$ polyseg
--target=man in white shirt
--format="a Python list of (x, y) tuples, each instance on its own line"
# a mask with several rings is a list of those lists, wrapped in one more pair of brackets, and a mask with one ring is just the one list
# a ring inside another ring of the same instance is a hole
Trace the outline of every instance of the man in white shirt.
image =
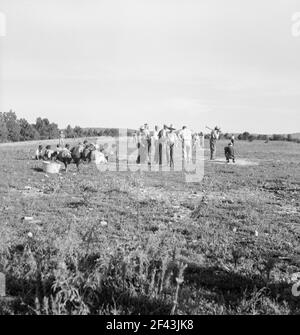
[(159, 131), (159, 127), (156, 125), (154, 129), (152, 137), (152, 141), (154, 149), (154, 163), (157, 164), (158, 164), (159, 160), (159, 140), (158, 135)]
[(184, 160), (186, 163), (190, 163), (192, 159), (192, 131), (185, 126), (184, 125), (180, 133), (180, 137), (182, 141), (183, 152), (183, 156)]

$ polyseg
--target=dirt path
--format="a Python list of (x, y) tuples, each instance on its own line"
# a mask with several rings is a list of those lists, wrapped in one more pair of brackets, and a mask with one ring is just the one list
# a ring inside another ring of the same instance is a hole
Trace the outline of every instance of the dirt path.
[[(241, 158), (237, 158), (239, 159), (236, 159), (235, 163), (232, 163), (232, 160), (229, 164), (231, 165), (244, 166), (256, 166), (260, 164), (257, 162), (256, 162)], [(224, 165), (228, 164), (224, 158), (221, 158), (219, 157), (214, 160), (205, 159), (206, 162), (213, 164), (224, 164)]]

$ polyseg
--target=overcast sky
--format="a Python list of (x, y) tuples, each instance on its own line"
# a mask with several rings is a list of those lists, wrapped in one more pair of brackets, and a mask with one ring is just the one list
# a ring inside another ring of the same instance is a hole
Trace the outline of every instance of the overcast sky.
[(300, 37), (292, 37), (291, 30), (293, 13), (300, 12), (299, 0), (123, 0), (0, 0), (0, 9), (6, 16), (6, 37), (0, 37), (0, 100), (1, 111), (14, 110), (19, 117), (24, 117), (33, 123), (38, 116), (46, 117), (64, 127), (68, 124), (86, 127), (137, 127), (147, 121), (150, 125), (167, 123), (179, 127), (185, 124), (195, 129), (218, 125), (225, 131), (247, 131), (263, 133), (286, 132), (300, 132)]

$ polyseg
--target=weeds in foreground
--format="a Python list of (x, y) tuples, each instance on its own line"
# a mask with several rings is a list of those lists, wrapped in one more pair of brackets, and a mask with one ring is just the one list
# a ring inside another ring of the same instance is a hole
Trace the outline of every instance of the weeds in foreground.
[(83, 249), (74, 249), (74, 244), (78, 238), (74, 224), (69, 226), (73, 237), (60, 242), (64, 245), (57, 244), (57, 249), (44, 249), (37, 243), (29, 241), (21, 251), (11, 250), (11, 259), (15, 260), (5, 269), (8, 274), (15, 277), (17, 273), (19, 279), (10, 285), (10, 293), (18, 293), (28, 314), (89, 314), (140, 313), (144, 314), (159, 313), (174, 313), (178, 304), (179, 290), (184, 278), (184, 270), (186, 265), (176, 259), (174, 255), (179, 253), (171, 249), (167, 250), (156, 249), (155, 245), (161, 245), (164, 241), (161, 236), (153, 236), (147, 243), (143, 251), (139, 248), (134, 249), (124, 245), (117, 246), (109, 254), (99, 246), (98, 251), (93, 254), (85, 254)]

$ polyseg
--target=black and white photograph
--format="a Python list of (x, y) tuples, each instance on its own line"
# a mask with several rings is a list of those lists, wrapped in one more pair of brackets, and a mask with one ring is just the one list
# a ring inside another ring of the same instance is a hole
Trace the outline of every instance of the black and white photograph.
[(206, 315), (300, 315), (300, 1), (294, 0), (0, 0), (0, 315), (30, 316), (59, 315), (71, 316), (88, 315), (109, 317), (103, 326), (104, 331), (128, 331), (133, 334), (166, 331), (181, 333), (200, 329), (195, 317)]

